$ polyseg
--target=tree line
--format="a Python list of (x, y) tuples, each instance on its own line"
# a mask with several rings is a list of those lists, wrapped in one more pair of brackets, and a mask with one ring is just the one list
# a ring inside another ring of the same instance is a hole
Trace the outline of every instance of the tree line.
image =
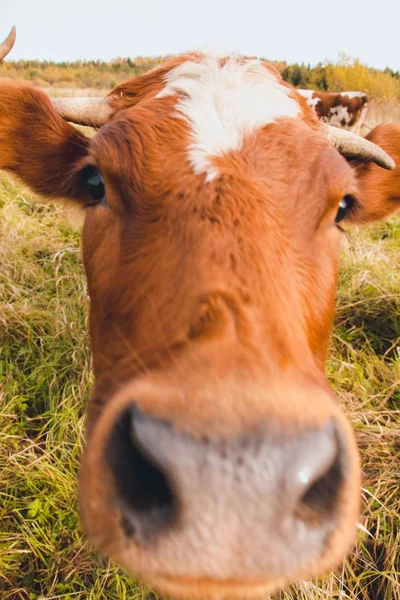
[[(81, 61), (56, 63), (51, 61), (25, 60), (13, 61), (4, 61), (1, 66), (2, 75), (18, 80), (27, 80), (40, 87), (112, 89), (116, 85), (134, 76), (147, 71), (161, 62), (166, 58), (138, 57), (136, 58), (118, 58), (109, 62), (101, 61)], [(312, 89), (327, 91), (363, 91), (376, 100), (391, 100), (400, 103), (400, 72), (389, 69), (380, 70), (369, 67), (357, 60), (341, 54), (336, 62), (322, 62), (314, 66), (302, 63), (289, 64), (283, 61), (273, 63), (281, 74), (284, 80), (299, 88)]]

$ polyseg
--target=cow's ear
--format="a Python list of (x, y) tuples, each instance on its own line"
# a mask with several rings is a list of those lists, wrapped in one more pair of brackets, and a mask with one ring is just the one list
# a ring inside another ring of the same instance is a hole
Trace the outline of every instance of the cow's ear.
[(400, 123), (386, 123), (378, 126), (369, 133), (367, 139), (381, 147), (384, 151), (392, 157), (396, 164), (394, 170), (387, 170), (371, 162), (365, 162), (354, 166), (357, 174), (358, 184), (358, 199), (357, 208), (354, 212), (354, 220), (361, 223), (366, 223), (386, 219), (400, 209)]
[(50, 197), (78, 198), (82, 192), (80, 178), (76, 175), (79, 165), (87, 155), (89, 140), (80, 132), (62, 119), (54, 109), (48, 95), (28, 84), (16, 82), (1, 78), (0, 83), (0, 169), (5, 169), (15, 174), (35, 192)]

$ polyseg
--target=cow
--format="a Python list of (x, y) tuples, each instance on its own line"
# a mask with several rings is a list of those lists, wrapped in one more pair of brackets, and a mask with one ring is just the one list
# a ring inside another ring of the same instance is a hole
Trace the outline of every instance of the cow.
[(338, 93), (300, 89), (297, 91), (306, 99), (308, 103), (316, 112), (321, 121), (330, 125), (340, 127), (354, 131), (361, 132), (364, 125), (368, 108), (368, 99), (365, 93), (357, 91), (350, 91)]
[[(190, 53), (168, 59), (165, 64), (115, 87), (105, 99), (52, 99), (29, 84), (0, 79), (0, 166), (43, 197), (71, 201), (85, 209), (82, 244), (90, 301), (90, 333), (95, 383), (87, 415), (87, 433), (79, 479), (79, 505), (84, 528), (97, 549), (163, 593), (179, 597), (258, 597), (294, 581), (319, 575), (339, 564), (353, 544), (360, 507), (360, 464), (354, 433), (324, 375), (334, 310), (341, 240), (346, 226), (388, 218), (400, 204), (400, 125), (385, 124), (372, 131), (367, 139), (321, 124), (301, 94), (283, 81), (274, 67), (261, 60)], [(97, 133), (88, 137), (70, 122), (96, 127)], [(7, 39), (0, 49), (3, 58), (13, 45)]]

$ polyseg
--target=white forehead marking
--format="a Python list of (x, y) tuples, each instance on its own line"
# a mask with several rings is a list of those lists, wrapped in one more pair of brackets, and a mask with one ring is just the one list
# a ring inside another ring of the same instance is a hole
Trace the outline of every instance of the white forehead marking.
[(222, 67), (217, 57), (206, 56), (199, 62), (187, 61), (169, 72), (165, 79), (167, 86), (157, 95), (160, 97), (182, 93), (186, 95), (177, 102), (177, 109), (180, 115), (189, 121), (192, 131), (192, 142), (189, 149), (189, 158), (195, 173), (206, 173), (207, 181), (211, 181), (219, 174), (212, 162), (212, 157), (221, 155), (230, 150), (240, 149), (244, 137), (256, 130), (282, 117), (298, 117), (300, 110), (299, 103), (289, 95), (291, 90), (285, 86), (257, 60), (249, 60), (241, 64), (237, 58), (231, 57)]

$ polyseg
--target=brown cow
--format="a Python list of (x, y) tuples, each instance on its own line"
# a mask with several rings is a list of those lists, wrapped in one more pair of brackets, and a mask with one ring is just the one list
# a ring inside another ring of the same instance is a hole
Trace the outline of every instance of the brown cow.
[[(332, 323), (342, 226), (389, 217), (399, 206), (399, 170), (387, 154), (377, 146), (354, 135), (322, 127), (308, 103), (264, 61), (187, 54), (115, 88), (104, 102), (57, 103), (58, 111), (76, 121), (101, 125), (100, 131), (90, 139), (67, 123), (55, 110), (48, 96), (29, 85), (4, 79), (0, 83), (0, 165), (41, 195), (71, 199), (86, 209), (82, 250), (91, 300), (90, 325), (95, 381), (88, 417), (88, 434), (80, 476), (80, 507), (85, 528), (97, 548), (162, 591), (178, 596), (247, 597), (264, 594), (292, 580), (313, 576), (337, 566), (353, 543), (360, 502), (360, 466), (353, 433), (326, 379), (324, 369)], [(400, 161), (400, 125), (382, 125), (369, 136)], [(352, 159), (350, 164), (334, 146)]]
[(335, 126), (351, 130), (360, 132), (364, 125), (368, 107), (367, 96), (364, 92), (352, 91), (338, 93), (308, 90), (299, 89), (298, 92), (306, 98), (308, 103), (315, 111), (322, 122)]

